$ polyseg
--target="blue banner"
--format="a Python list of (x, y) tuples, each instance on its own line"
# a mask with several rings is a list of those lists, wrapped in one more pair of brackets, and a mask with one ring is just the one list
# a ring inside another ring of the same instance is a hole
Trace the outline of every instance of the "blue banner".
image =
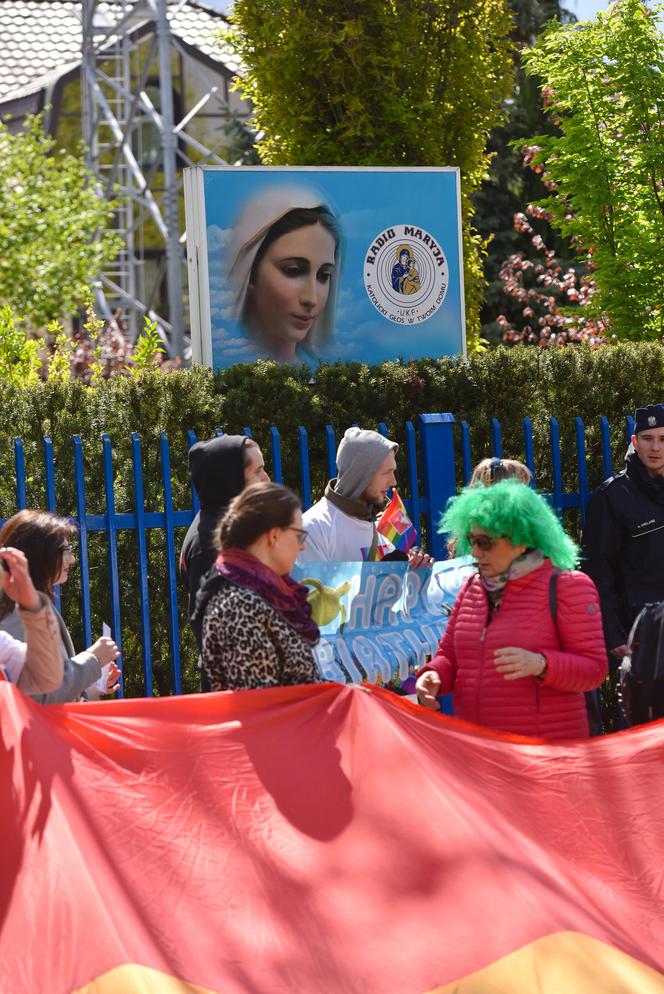
[(434, 563), (433, 569), (409, 569), (406, 562), (370, 563), (325, 563), (295, 565), (292, 576), (309, 587), (313, 615), (321, 630), (321, 640), (315, 651), (321, 673), (326, 679), (349, 683), (368, 681), (410, 694), (414, 692), (414, 674), (436, 650), (460, 587), (473, 570), (475, 562), (468, 557)]

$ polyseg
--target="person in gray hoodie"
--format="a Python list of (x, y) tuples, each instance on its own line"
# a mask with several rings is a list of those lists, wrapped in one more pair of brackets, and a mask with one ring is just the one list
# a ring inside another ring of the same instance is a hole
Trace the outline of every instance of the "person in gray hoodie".
[(411, 549), (407, 554), (395, 549), (376, 529), (376, 518), (385, 507), (388, 491), (396, 485), (396, 455), (400, 446), (375, 431), (352, 427), (346, 431), (338, 448), (336, 459), (338, 476), (327, 483), (324, 496), (303, 514), (303, 526), (307, 533), (306, 543), (297, 558), (300, 563), (323, 562), (344, 562), (390, 560), (407, 560), (412, 567), (428, 567), (434, 561), (419, 549)]

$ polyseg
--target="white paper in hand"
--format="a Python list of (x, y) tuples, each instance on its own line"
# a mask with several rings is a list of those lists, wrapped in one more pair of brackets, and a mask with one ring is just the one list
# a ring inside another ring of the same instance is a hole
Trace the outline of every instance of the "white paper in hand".
[[(96, 681), (95, 686), (98, 691), (103, 694), (108, 693), (108, 688), (107, 688), (110, 665), (110, 662), (101, 668), (101, 677)], [(102, 623), (102, 637), (111, 637), (111, 627), (105, 622)]]

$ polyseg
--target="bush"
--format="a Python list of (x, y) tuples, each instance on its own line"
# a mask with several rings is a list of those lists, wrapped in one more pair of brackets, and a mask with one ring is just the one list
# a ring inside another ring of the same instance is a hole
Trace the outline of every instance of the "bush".
[[(339, 434), (354, 422), (370, 428), (385, 420), (392, 436), (404, 443), (406, 421), (424, 412), (449, 411), (469, 422), (473, 433), (473, 457), (477, 460), (488, 452), (492, 416), (502, 421), (505, 454), (523, 456), (522, 417), (533, 419), (538, 487), (550, 488), (549, 415), (560, 419), (565, 489), (577, 489), (573, 418), (580, 414), (586, 425), (590, 485), (596, 486), (603, 477), (599, 443), (599, 416), (604, 413), (611, 421), (614, 462), (619, 469), (625, 449), (624, 416), (638, 406), (663, 399), (664, 346), (656, 344), (623, 344), (601, 348), (578, 347), (555, 350), (502, 348), (473, 355), (469, 360), (433, 359), (369, 367), (359, 364), (321, 366), (312, 381), (310, 370), (261, 362), (216, 373), (200, 367), (165, 374), (157, 369), (138, 370), (134, 377), (116, 376), (91, 388), (80, 380), (53, 379), (20, 386), (8, 380), (0, 381), (0, 431), (6, 443), (0, 448), (0, 515), (7, 518), (17, 510), (11, 437), (21, 436), (25, 446), (28, 506), (42, 507), (46, 505), (42, 447), (45, 433), (53, 439), (58, 513), (76, 516), (71, 435), (80, 434), (83, 443), (87, 514), (105, 513), (101, 434), (107, 432), (113, 442), (116, 513), (134, 511), (130, 432), (139, 431), (142, 442), (146, 510), (163, 510), (159, 433), (166, 430), (170, 441), (174, 508), (184, 510), (192, 507), (186, 460), (188, 428), (200, 438), (212, 436), (215, 425), (235, 434), (248, 425), (263, 448), (271, 470), (269, 428), (280, 427), (285, 482), (299, 488), (298, 425), (305, 425), (309, 434), (314, 500), (320, 495), (325, 477), (324, 426), (331, 423)], [(128, 694), (143, 693), (135, 536), (129, 530), (118, 535), (125, 669)], [(154, 529), (148, 537), (151, 626), (155, 693), (166, 694), (171, 690), (164, 541), (161, 531)], [(105, 533), (95, 533), (90, 537), (90, 584), (94, 633), (110, 618)], [(197, 688), (196, 651), (186, 621), (184, 596), (179, 599), (184, 687), (189, 690)], [(78, 648), (84, 644), (79, 612), (80, 586), (74, 576), (64, 591), (63, 610)], [(185, 529), (177, 529), (176, 550), (181, 544)]]
[(57, 147), (57, 140), (44, 132), (42, 116), (27, 116), (21, 131), (13, 132), (8, 123), (0, 122), (0, 305), (11, 305), (21, 318), (35, 327), (43, 327), (50, 321), (75, 311), (84, 299), (88, 288), (106, 262), (114, 258), (120, 247), (120, 237), (110, 229), (115, 203), (101, 196), (93, 175), (85, 165), (82, 146), (73, 155)]
[(425, 412), (449, 411), (472, 428), (473, 456), (477, 460), (489, 451), (492, 417), (501, 420), (505, 452), (515, 456), (523, 455), (523, 417), (530, 417), (533, 423), (538, 483), (545, 488), (550, 487), (549, 416), (558, 417), (563, 441), (563, 461), (570, 490), (576, 487), (576, 465), (574, 461), (574, 420), (577, 415), (585, 420), (591, 486), (601, 482), (602, 466), (599, 444), (599, 416), (605, 414), (611, 422), (614, 463), (620, 468), (624, 451), (624, 419), (635, 407), (661, 399), (664, 347), (654, 343), (625, 343), (596, 350), (587, 345), (560, 349), (498, 348), (471, 355), (468, 359), (424, 359), (405, 364), (391, 362), (372, 367), (357, 363), (321, 366), (312, 383), (309, 370), (279, 367), (272, 363), (259, 363), (254, 367), (238, 366), (215, 375), (215, 388), (221, 396), (222, 421), (230, 432), (250, 425), (257, 439), (269, 450), (269, 425), (277, 423), (283, 436), (285, 472), (290, 483), (297, 483), (296, 430), (301, 423), (308, 429), (313, 463), (322, 463), (324, 451), (323, 427), (328, 423), (341, 430), (355, 422), (370, 427), (383, 420), (398, 441), (405, 442), (404, 423)]

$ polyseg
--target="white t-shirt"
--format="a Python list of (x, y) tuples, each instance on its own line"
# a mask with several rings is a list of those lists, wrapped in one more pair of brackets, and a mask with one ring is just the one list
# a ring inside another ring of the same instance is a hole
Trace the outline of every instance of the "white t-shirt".
[(13, 683), (17, 682), (25, 664), (27, 645), (15, 639), (5, 631), (0, 630), (0, 666), (7, 678)]
[[(365, 560), (373, 541), (374, 526), (371, 521), (363, 520), (346, 514), (324, 497), (303, 514), (303, 528), (309, 533), (304, 548), (299, 554), (297, 561), (301, 563), (326, 562), (360, 562)], [(394, 546), (379, 533), (378, 544), (385, 549), (386, 554), (394, 550)]]

